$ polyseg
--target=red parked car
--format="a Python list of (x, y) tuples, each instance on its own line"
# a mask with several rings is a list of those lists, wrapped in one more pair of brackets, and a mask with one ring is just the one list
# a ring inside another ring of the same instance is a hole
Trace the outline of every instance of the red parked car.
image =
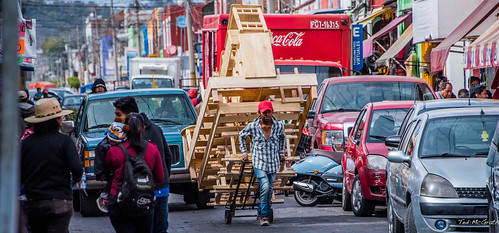
[(385, 173), (385, 169), (387, 161), (388, 148), (385, 144), (384, 141), (387, 136), (396, 135), (399, 128), (405, 116), (409, 109), (414, 103), (414, 101), (385, 101), (366, 104), (360, 113), (349, 135), (342, 161), (343, 171), (342, 206), (344, 210), (352, 210), (356, 216), (370, 216), (373, 212), (376, 205), (384, 205), (385, 201), (385, 186), (386, 182)]
[(307, 130), (309, 130), (312, 138), (311, 147), (323, 150), (334, 151), (344, 151), (344, 148), (349, 130), (354, 124), (360, 111), (367, 103), (383, 101), (410, 101), (419, 100), (419, 101), (436, 99), (436, 96), (431, 88), (425, 80), (420, 78), (401, 76), (384, 76), (371, 75), (367, 76), (352, 76), (328, 78), (318, 85), (318, 98), (312, 104), (307, 117)]

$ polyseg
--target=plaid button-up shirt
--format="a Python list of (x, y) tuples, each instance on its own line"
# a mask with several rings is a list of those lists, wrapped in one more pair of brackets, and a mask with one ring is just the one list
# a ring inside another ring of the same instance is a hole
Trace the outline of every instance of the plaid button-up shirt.
[(243, 155), (247, 153), (246, 137), (251, 136), (250, 146), (250, 150), (252, 157), (253, 167), (266, 171), (269, 173), (276, 173), (279, 168), (280, 162), (279, 155), (284, 155), (285, 149), (285, 138), (284, 125), (272, 117), (273, 122), (269, 139), (267, 140), (263, 132), (260, 122), (261, 117), (257, 117), (254, 121), (248, 124), (239, 134), (240, 150)]

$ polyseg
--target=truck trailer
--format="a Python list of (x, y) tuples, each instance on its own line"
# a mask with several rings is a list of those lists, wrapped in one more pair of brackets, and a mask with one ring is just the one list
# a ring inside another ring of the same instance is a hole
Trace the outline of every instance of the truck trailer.
[[(349, 16), (345, 14), (325, 15), (303, 15), (265, 14), (264, 18), (268, 27), (272, 34), (272, 49), (275, 66), (281, 74), (287, 74), (294, 73), (296, 68), (299, 73), (315, 73), (319, 84), (326, 78), (351, 74), (349, 72), (351, 61), (351, 37), (350, 20)], [(226, 40), (229, 18), (228, 14), (204, 16), (203, 21), (202, 39), (203, 57), (202, 61), (203, 69), (203, 82), (204, 88), (206, 88), (209, 77), (216, 76), (220, 69), (220, 59)]]

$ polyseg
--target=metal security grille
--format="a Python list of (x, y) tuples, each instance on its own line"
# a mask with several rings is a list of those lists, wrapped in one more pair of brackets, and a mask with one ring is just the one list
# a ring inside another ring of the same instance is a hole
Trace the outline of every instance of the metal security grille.
[(171, 164), (174, 165), (178, 164), (180, 161), (180, 152), (179, 145), (169, 145), (169, 148), (171, 152), (172, 156), (171, 160)]
[(455, 188), (456, 191), (460, 199), (461, 198), (486, 198), (486, 188)]

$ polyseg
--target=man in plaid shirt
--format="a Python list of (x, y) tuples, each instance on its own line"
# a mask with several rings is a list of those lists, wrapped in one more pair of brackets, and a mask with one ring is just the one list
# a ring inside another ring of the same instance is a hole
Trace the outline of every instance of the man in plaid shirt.
[(240, 149), (243, 155), (245, 161), (248, 157), (246, 139), (249, 135), (251, 138), (250, 149), (252, 156), (253, 167), (260, 186), (260, 203), (257, 210), (257, 219), (261, 226), (268, 226), (270, 214), (270, 202), (272, 195), (274, 182), (276, 177), (276, 173), (279, 168), (280, 160), (284, 160), (285, 144), (285, 138), (284, 125), (278, 121), (273, 116), (273, 107), (270, 101), (261, 101), (258, 107), (258, 112), (260, 116), (246, 126), (239, 134)]

